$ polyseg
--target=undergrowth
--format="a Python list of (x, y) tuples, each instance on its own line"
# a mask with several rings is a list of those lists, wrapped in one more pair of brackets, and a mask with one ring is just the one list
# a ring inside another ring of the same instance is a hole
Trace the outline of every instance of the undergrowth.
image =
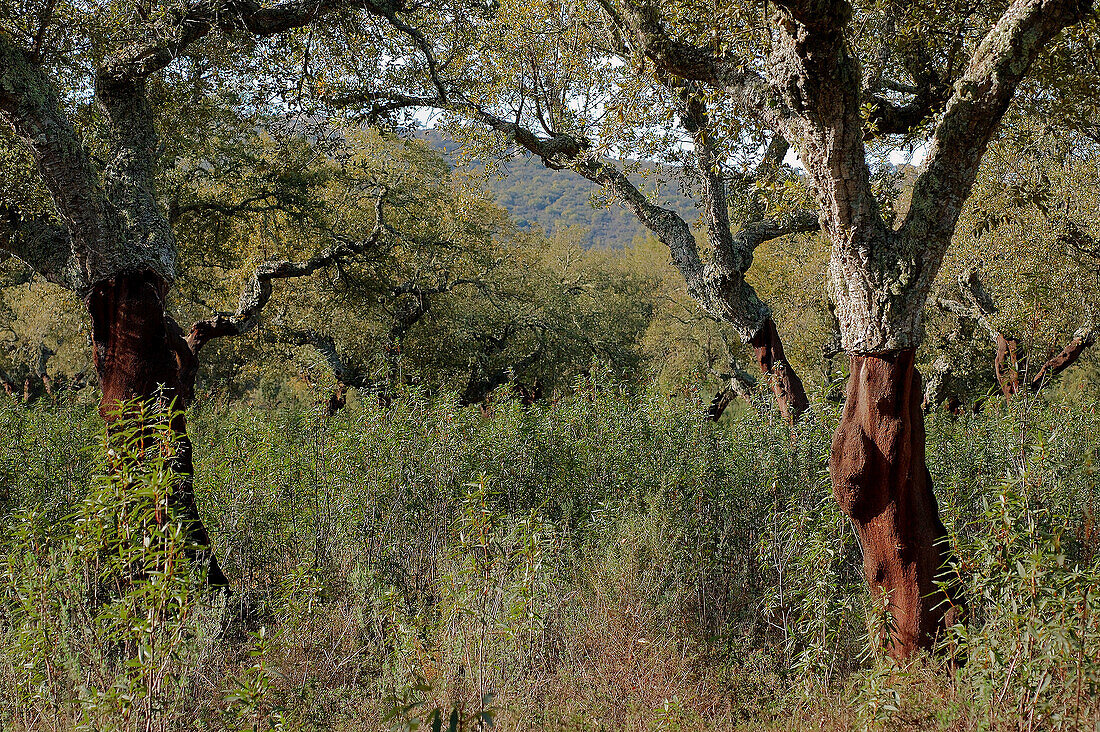
[(953, 572), (969, 600), (969, 617), (943, 640), (965, 664), (951, 669), (944, 653), (898, 668), (870, 643), (880, 616), (864, 586), (858, 543), (831, 496), (826, 463), (836, 407), (820, 403), (793, 431), (776, 416), (744, 411), (718, 426), (702, 422), (700, 404), (600, 383), (558, 403), (529, 407), (503, 400), (486, 412), (408, 395), (383, 408), (364, 398), (331, 419), (310, 411), (271, 412), (209, 403), (191, 413), (198, 502), (234, 591), (229, 595), (206, 589), (171, 500), (176, 478), (167, 467), (174, 441), (163, 417), (150, 419), (156, 429), (104, 435), (95, 414), (80, 406), (0, 406), (0, 493), (3, 529), (0, 565), (0, 718), (4, 729), (631, 729), (1094, 729), (1100, 719), (1100, 568), (1097, 527), (1100, 418), (1091, 407), (1035, 403), (929, 422), (929, 460), (943, 516), (956, 548)]

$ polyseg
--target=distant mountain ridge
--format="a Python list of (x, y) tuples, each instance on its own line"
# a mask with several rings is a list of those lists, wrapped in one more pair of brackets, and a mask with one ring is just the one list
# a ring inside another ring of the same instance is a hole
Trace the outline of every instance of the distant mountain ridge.
[[(538, 227), (549, 234), (576, 225), (587, 230), (587, 247), (614, 248), (629, 246), (636, 236), (648, 232), (631, 212), (617, 202), (601, 206), (593, 205), (594, 195), (600, 200), (606, 199), (600, 187), (572, 171), (550, 170), (532, 157), (514, 159), (506, 166), (503, 177), (489, 176), (484, 183), (498, 203), (510, 213), (514, 221), (521, 227)], [(661, 188), (660, 203), (680, 214), (686, 221), (692, 222), (699, 217), (695, 201), (681, 193), (676, 183), (667, 183)], [(454, 143), (434, 130), (423, 134), (426, 141), (444, 154), (445, 159), (454, 166), (457, 159)], [(636, 175), (631, 178), (646, 193), (653, 191), (653, 179)]]

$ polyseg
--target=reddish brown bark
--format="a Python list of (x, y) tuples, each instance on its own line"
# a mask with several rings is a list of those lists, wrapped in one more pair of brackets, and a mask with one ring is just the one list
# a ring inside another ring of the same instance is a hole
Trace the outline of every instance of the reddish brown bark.
[(1019, 388), (1019, 342), (1014, 338), (1007, 339), (1001, 334), (997, 332), (996, 341), (997, 347), (994, 366), (997, 380), (1006, 399), (1018, 392)]
[(1095, 330), (1083, 335), (1077, 335), (1057, 354), (1047, 360), (1030, 381), (1030, 385), (1033, 391), (1037, 391), (1050, 377), (1056, 376), (1077, 361), (1086, 349), (1095, 343)]
[(782, 343), (773, 320), (768, 318), (758, 333), (749, 341), (761, 370), (765, 375), (774, 394), (781, 412), (786, 419), (793, 422), (808, 409), (809, 403), (802, 381), (785, 357)]
[[(1024, 355), (1022, 346), (1016, 338), (1005, 338), (1002, 334), (996, 333), (997, 348), (994, 366), (997, 380), (1006, 399), (1019, 392), (1021, 387), (1021, 375), (1028, 370), (1030, 357)], [(1096, 330), (1084, 328), (1078, 331), (1061, 351), (1044, 362), (1025, 382), (1028, 390), (1038, 392), (1052, 378), (1060, 374), (1076, 362), (1087, 349), (1096, 342)]]
[(946, 556), (946, 530), (940, 520), (925, 459), (925, 433), (923, 420), (921, 378), (914, 365), (915, 350), (909, 349), (885, 355), (853, 355), (844, 411), (832, 443), (830, 466), (835, 498), (854, 524), (863, 549), (865, 576), (877, 600), (888, 595), (891, 637), (882, 639), (894, 658), (908, 658), (917, 648), (929, 648), (959, 604), (951, 604), (934, 582), (944, 565)]
[[(100, 413), (108, 424), (118, 418), (118, 404), (133, 400), (152, 402), (165, 406), (171, 402), (178, 411), (186, 408), (193, 394), (197, 363), (178, 326), (166, 313), (164, 303), (168, 284), (154, 272), (145, 271), (116, 276), (96, 284), (86, 301), (92, 326), (93, 358), (102, 390)], [(192, 481), (193, 469), (192, 446), (187, 433), (185, 416), (181, 410), (173, 418), (172, 427), (177, 440), (171, 468), (182, 476), (172, 496), (187, 522), (190, 536), (197, 545), (209, 547), (209, 536), (196, 507)], [(211, 585), (225, 586), (227, 582), (212, 551), (196, 557), (200, 561), (209, 561), (208, 579)]]

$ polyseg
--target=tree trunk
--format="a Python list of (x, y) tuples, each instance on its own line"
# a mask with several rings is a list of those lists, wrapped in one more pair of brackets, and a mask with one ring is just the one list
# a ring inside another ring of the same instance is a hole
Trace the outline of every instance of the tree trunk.
[(326, 403), (326, 414), (329, 418), (335, 416), (346, 404), (347, 386), (341, 382), (337, 384), (333, 391), (330, 395)]
[(733, 402), (736, 397), (735, 393), (731, 387), (725, 386), (718, 391), (713, 398), (708, 408), (705, 420), (711, 422), (717, 422), (724, 413), (727, 407)]
[[(165, 311), (164, 300), (169, 285), (151, 270), (117, 275), (96, 284), (86, 300), (92, 326), (93, 358), (102, 390), (100, 412), (108, 426), (119, 418), (119, 404), (132, 400), (140, 400), (167, 407), (170, 402), (177, 411), (171, 425), (177, 440), (175, 454), (170, 467), (181, 476), (172, 496), (184, 516), (191, 539), (201, 547), (210, 547), (209, 536), (196, 507), (193, 486), (192, 446), (188, 436), (183, 412), (192, 398), (197, 362), (178, 327)], [(195, 560), (209, 562), (208, 579), (211, 585), (224, 586), (228, 584), (211, 550), (196, 552)]]
[(865, 576), (877, 601), (888, 597), (889, 622), (883, 642), (892, 657), (906, 659), (918, 648), (931, 648), (937, 634), (952, 620), (959, 603), (948, 601), (934, 583), (945, 563), (947, 553), (946, 530), (940, 520), (925, 459), (925, 433), (923, 417), (921, 379), (915, 367), (915, 348), (875, 355), (853, 355), (843, 416), (832, 443), (830, 468), (836, 500), (853, 522), (863, 549)]
[(1000, 333), (996, 333), (996, 353), (994, 365), (995, 375), (1002, 392), (1007, 400), (1019, 391), (1019, 352), (1020, 348), (1018, 341), (1014, 338), (1006, 338)]
[(793, 422), (808, 409), (809, 403), (802, 381), (785, 357), (782, 343), (773, 320), (769, 317), (754, 337), (749, 341), (761, 370), (766, 377), (774, 394), (782, 414), (787, 420)]

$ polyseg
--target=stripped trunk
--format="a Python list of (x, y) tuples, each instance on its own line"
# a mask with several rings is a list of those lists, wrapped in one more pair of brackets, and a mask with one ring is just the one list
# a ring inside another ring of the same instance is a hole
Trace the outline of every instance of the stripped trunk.
[(713, 398), (708, 408), (706, 416), (706, 421), (711, 422), (717, 422), (722, 416), (727, 408), (734, 400), (736, 395), (731, 387), (727, 386), (718, 391)]
[[(792, 425), (809, 407), (809, 400), (802, 381), (786, 357), (781, 339), (773, 320), (768, 316), (757, 332), (745, 341), (753, 350), (756, 362), (772, 393), (782, 416)], [(757, 383), (748, 373), (741, 372), (731, 376), (729, 383), (718, 391), (708, 407), (705, 417), (706, 421), (717, 422), (738, 395), (748, 399), (751, 390)]]
[[(1089, 0), (1012, 0), (966, 59), (942, 72), (919, 44), (897, 58), (917, 84), (904, 106), (869, 94), (858, 52), (846, 27), (855, 16), (850, 3), (787, 0), (770, 4), (769, 56), (755, 71), (715, 53), (668, 34), (657, 3), (622, 3), (610, 14), (619, 28), (675, 89), (704, 84), (755, 115), (755, 122), (771, 128), (794, 146), (818, 204), (821, 231), (832, 241), (828, 284), (840, 327), (841, 345), (851, 356), (851, 372), (843, 418), (833, 441), (831, 467), (834, 490), (843, 510), (852, 518), (863, 544), (867, 577), (874, 591), (885, 598), (893, 621), (888, 644), (894, 657), (907, 658), (915, 648), (928, 646), (946, 618), (933, 578), (943, 565), (944, 551), (937, 542), (944, 537), (925, 461), (925, 441), (919, 377), (912, 362), (923, 337), (923, 312), (986, 149), (1023, 78), (1043, 50), (1063, 29), (1084, 19), (1092, 9)], [(923, 167), (912, 186), (908, 211), (887, 220), (872, 181), (866, 140), (885, 135), (910, 134), (926, 116), (936, 120)], [(684, 128), (702, 132), (695, 139), (709, 212), (721, 212), (722, 187), (707, 136), (705, 120), (688, 105)], [(717, 277), (702, 277), (698, 292), (729, 290), (749, 258), (716, 260)], [(667, 240), (674, 262), (691, 282), (700, 262), (688, 236)], [(718, 254), (752, 254), (752, 247), (713, 247)], [(1067, 350), (1060, 364), (1083, 350), (1077, 345)], [(657, 231), (668, 216), (652, 216)]]
[[(132, 399), (175, 409), (171, 425), (176, 441), (170, 468), (180, 476), (171, 498), (182, 514), (191, 539), (200, 547), (210, 547), (209, 536), (197, 509), (194, 495), (192, 446), (188, 436), (184, 412), (192, 396), (196, 372), (195, 358), (174, 321), (165, 313), (164, 300), (168, 287), (164, 279), (150, 271), (116, 275), (95, 285), (86, 299), (92, 327), (93, 357), (102, 389), (100, 412), (109, 428), (121, 417), (120, 406)], [(209, 565), (208, 581), (211, 585), (224, 586), (228, 584), (212, 551), (207, 549), (195, 553), (194, 558)]]
[(1084, 352), (1096, 342), (1098, 335), (1098, 330), (1090, 324), (1077, 330), (1062, 350), (1044, 362), (1022, 382), (1021, 378), (1030, 368), (1029, 356), (1025, 355), (1023, 347), (1016, 338), (1006, 337), (999, 332), (995, 332), (996, 352), (994, 365), (996, 378), (1007, 401), (1025, 387), (1032, 392), (1038, 392), (1052, 379), (1077, 362)]
[(783, 345), (773, 320), (768, 317), (758, 333), (747, 342), (753, 349), (758, 365), (765, 376), (774, 395), (781, 412), (787, 420), (793, 422), (809, 408), (809, 401), (802, 381), (785, 356)]
[(996, 352), (994, 365), (995, 375), (1006, 401), (1019, 391), (1020, 351), (1019, 342), (1014, 338), (1006, 338), (998, 332), (996, 336)]
[(884, 354), (851, 356), (851, 368), (842, 418), (832, 443), (830, 466), (835, 498), (856, 529), (863, 550), (865, 575), (875, 597), (887, 606), (889, 618), (883, 641), (891, 655), (902, 660), (919, 648), (931, 648), (936, 637), (953, 618), (956, 606), (934, 582), (946, 563), (947, 535), (938, 512), (926, 463), (921, 378), (914, 365), (916, 351), (912, 348)]

